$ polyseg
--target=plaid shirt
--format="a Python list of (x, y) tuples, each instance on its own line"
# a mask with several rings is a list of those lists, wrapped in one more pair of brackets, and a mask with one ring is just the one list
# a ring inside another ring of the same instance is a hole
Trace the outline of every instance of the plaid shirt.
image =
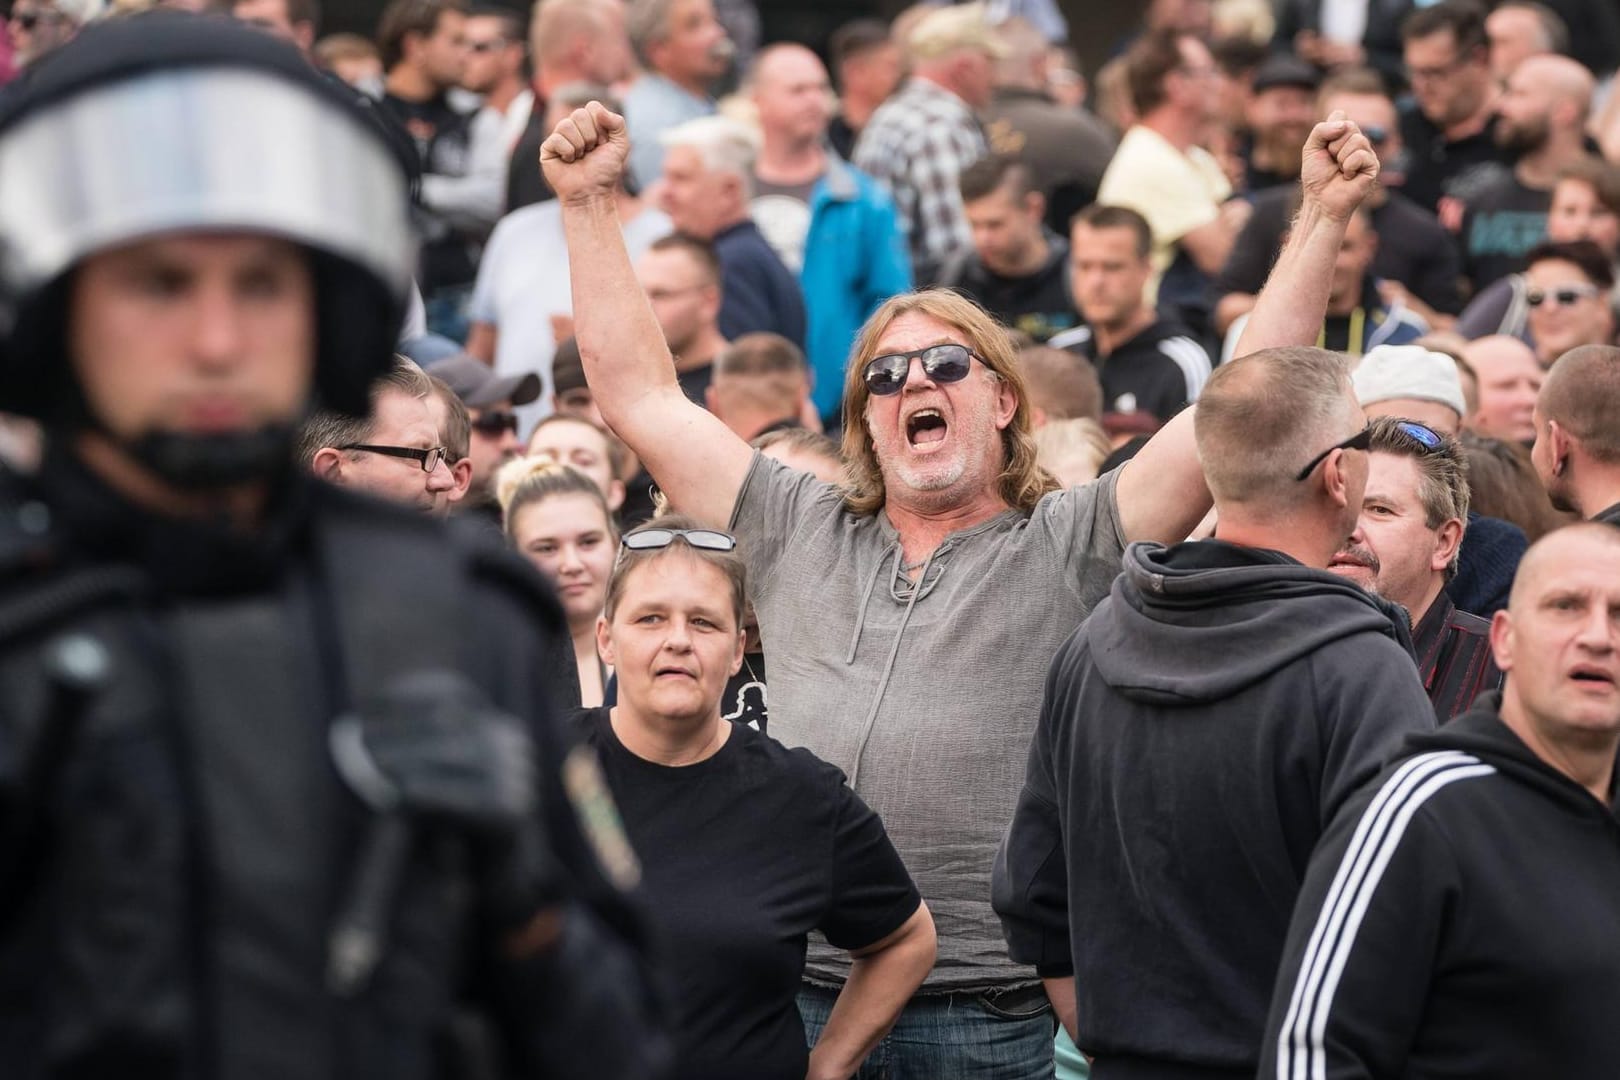
[(1444, 723), (1467, 711), (1481, 693), (1500, 688), (1504, 676), (1496, 666), (1489, 641), (1489, 621), (1456, 609), (1443, 589), (1413, 630), (1413, 640), (1419, 671), (1440, 723)]
[(907, 231), (915, 278), (919, 285), (931, 282), (947, 257), (973, 242), (958, 187), (961, 171), (988, 152), (980, 127), (967, 105), (958, 96), (927, 80), (913, 78), (874, 113), (856, 145), (853, 164), (885, 185), (892, 195), (902, 227)]

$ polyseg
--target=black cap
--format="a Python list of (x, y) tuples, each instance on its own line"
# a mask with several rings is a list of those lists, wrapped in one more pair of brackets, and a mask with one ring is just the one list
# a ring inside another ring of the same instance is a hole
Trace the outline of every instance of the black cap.
[(1296, 87), (1312, 91), (1319, 87), (1321, 79), (1320, 73), (1315, 66), (1291, 54), (1276, 54), (1263, 61), (1255, 71), (1252, 81), (1252, 91), (1257, 94), (1265, 90), (1280, 87)]
[(516, 405), (526, 405), (538, 399), (542, 388), (539, 375), (533, 372), (505, 377), (499, 375), (487, 364), (465, 353), (462, 353), (427, 365), (424, 370), (444, 381), (469, 408), (486, 408), (506, 402)]

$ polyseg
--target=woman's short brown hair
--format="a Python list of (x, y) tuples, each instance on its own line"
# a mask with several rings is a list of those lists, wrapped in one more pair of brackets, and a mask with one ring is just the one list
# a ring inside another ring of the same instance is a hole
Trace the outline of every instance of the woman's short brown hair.
[[(615, 562), (609, 581), (604, 607), (604, 615), (610, 624), (625, 591), (628, 578), (638, 568), (656, 560), (675, 554), (705, 562), (719, 569), (728, 581), (731, 605), (738, 633), (742, 631), (746, 601), (746, 577), (745, 564), (735, 549), (728, 551), (717, 551), (693, 546), (678, 534), (668, 546), (658, 548), (639, 550), (622, 547)], [(700, 530), (708, 527), (689, 517), (670, 513), (630, 530), (625, 537), (652, 530)]]

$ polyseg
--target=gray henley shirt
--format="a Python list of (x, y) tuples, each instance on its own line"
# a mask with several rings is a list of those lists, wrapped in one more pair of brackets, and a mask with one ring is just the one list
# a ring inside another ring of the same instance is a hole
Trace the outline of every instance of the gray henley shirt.
[[(946, 538), (913, 585), (900, 571), (899, 538), (884, 513), (859, 517), (846, 511), (837, 489), (756, 453), (732, 514), (767, 655), (772, 735), (790, 746), (803, 746), (843, 770), (856, 791), (879, 814), (932, 912), (938, 932), (938, 959), (923, 991), (944, 992), (1034, 983), (1034, 972), (1011, 961), (990, 902), (992, 863), (1021, 788), (1050, 660), (1119, 574), (1124, 544), (1117, 512), (1116, 472), (1088, 485), (1046, 495), (1030, 515), (1011, 510)], [(813, 940), (806, 977), (820, 983), (840, 984), (848, 972), (848, 955)]]

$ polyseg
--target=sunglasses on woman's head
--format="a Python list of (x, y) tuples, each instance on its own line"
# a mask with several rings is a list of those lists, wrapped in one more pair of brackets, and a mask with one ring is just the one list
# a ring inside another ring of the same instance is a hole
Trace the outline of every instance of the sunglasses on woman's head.
[(625, 534), (620, 541), (625, 549), (639, 551), (666, 548), (679, 537), (692, 547), (712, 551), (728, 552), (736, 549), (736, 541), (734, 537), (719, 530), (647, 528)]
[(868, 362), (863, 373), (863, 380), (869, 392), (876, 396), (887, 396), (899, 392), (907, 382), (912, 358), (920, 358), (925, 376), (936, 383), (949, 383), (964, 380), (970, 369), (974, 354), (966, 345), (947, 343), (907, 352), (881, 355)]

